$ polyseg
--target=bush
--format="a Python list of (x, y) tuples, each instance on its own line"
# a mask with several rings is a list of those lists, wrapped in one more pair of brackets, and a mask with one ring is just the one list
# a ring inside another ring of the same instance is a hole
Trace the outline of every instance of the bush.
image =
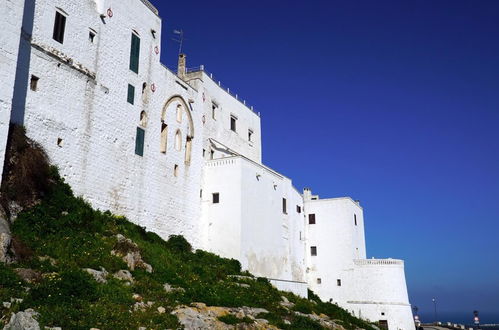
[(171, 235), (165, 245), (166, 247), (172, 251), (180, 253), (189, 253), (192, 251), (192, 247), (190, 244), (183, 236), (179, 235)]
[(253, 320), (248, 317), (240, 318), (237, 317), (232, 314), (226, 314), (226, 315), (219, 317), (218, 316), (218, 320), (226, 324), (233, 325), (241, 323), (253, 323)]

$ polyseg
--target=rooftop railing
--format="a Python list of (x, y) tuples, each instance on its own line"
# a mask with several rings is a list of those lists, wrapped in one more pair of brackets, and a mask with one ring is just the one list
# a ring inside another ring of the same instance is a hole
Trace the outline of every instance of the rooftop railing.
[(141, 0), (142, 3), (147, 7), (154, 13), (157, 15), (159, 15), (159, 11), (147, 0)]
[(368, 265), (404, 265), (404, 261), (403, 260), (393, 259), (357, 259), (355, 260), (354, 261), (355, 265), (363, 266)]
[(229, 87), (223, 85), (220, 80), (217, 80), (212, 73), (208, 72), (205, 68), (204, 65), (201, 65), (197, 67), (186, 68), (186, 73), (200, 72), (201, 71), (207, 74), (221, 89), (225, 90), (228, 94), (232, 96), (238, 101), (255, 113), (260, 117), (260, 113), (255, 111), (254, 108), (246, 103), (246, 100), (240, 98), (238, 94), (231, 91)]

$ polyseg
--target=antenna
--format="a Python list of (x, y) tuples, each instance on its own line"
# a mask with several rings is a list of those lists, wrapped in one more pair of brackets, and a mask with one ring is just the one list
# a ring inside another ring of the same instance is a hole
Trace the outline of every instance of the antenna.
[(179, 44), (179, 56), (182, 52), (182, 48), (184, 39), (184, 33), (182, 29), (178, 30), (176, 29), (172, 32), (177, 36), (171, 39)]

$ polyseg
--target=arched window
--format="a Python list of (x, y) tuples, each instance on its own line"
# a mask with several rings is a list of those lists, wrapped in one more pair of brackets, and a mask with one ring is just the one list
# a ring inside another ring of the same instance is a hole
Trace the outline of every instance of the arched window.
[(185, 164), (188, 165), (190, 164), (191, 160), (192, 141), (192, 138), (189, 136), (187, 136), (186, 141), (185, 159)]
[(180, 130), (177, 130), (175, 137), (175, 149), (178, 151), (180, 151), (182, 147), (182, 135)]
[(178, 104), (176, 108), (176, 118), (177, 122), (181, 123), (182, 121), (182, 111), (183, 113), (182, 105)]
[(140, 124), (139, 122), (140, 126), (141, 126), (145, 128), (147, 125), (147, 113), (144, 111), (143, 110), (140, 114)]
[(166, 153), (167, 149), (167, 142), (168, 126), (163, 121), (161, 124), (161, 135), (160, 148), (160, 152), (165, 153)]

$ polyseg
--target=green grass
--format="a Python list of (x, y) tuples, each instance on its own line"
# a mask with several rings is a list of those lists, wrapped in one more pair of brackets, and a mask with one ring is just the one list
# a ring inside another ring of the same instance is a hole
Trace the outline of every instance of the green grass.
[[(9, 310), (0, 307), (0, 317), (17, 310), (33, 308), (39, 312), (41, 326), (57, 326), (66, 329), (123, 329), (145, 327), (154, 329), (179, 328), (178, 319), (169, 313), (178, 305), (201, 301), (210, 306), (239, 307), (244, 306), (265, 308), (270, 312), (258, 316), (283, 329), (321, 329), (320, 324), (281, 307), (279, 303), (283, 294), (295, 304), (294, 310), (304, 313), (323, 313), (334, 319), (343, 320), (347, 329), (353, 329), (357, 326), (367, 329), (373, 328), (335, 305), (322, 302), (312, 294), (315, 303), (288, 293), (279, 292), (264, 278), (247, 279), (235, 278), (228, 275), (252, 275), (241, 271), (241, 265), (237, 260), (221, 258), (211, 253), (193, 249), (182, 236), (173, 236), (166, 242), (159, 236), (129, 222), (125, 218), (94, 210), (83, 199), (74, 197), (70, 188), (59, 178), (56, 170), (52, 169), (53, 184), (41, 203), (20, 214), (12, 227), (13, 234), (24, 244), (29, 256), (15, 265), (7, 266), (0, 264), (0, 301), (8, 301), (12, 298), (24, 298), (23, 302)], [(122, 234), (137, 244), (143, 259), (153, 267), (154, 271), (150, 274), (140, 268), (133, 271), (134, 282), (130, 285), (109, 276), (107, 283), (97, 283), (83, 268), (99, 269), (103, 267), (110, 273), (127, 268), (126, 264), (118, 257), (111, 254), (112, 249), (118, 249), (116, 234)], [(43, 276), (41, 282), (32, 284), (25, 283), (13, 272), (12, 267), (32, 268), (41, 272)], [(132, 310), (135, 302), (132, 294), (139, 294), (145, 302), (151, 301), (155, 304), (143, 312)], [(251, 322), (251, 319), (239, 319), (227, 314), (219, 320), (229, 324)], [(162, 287), (166, 283), (186, 290), (167, 293)], [(49, 256), (57, 262), (51, 265), (50, 260), (40, 261), (40, 256)], [(156, 309), (161, 306), (167, 310), (161, 315)], [(237, 283), (247, 283), (249, 287), (241, 286)], [(292, 323), (285, 324), (284, 319)]]

